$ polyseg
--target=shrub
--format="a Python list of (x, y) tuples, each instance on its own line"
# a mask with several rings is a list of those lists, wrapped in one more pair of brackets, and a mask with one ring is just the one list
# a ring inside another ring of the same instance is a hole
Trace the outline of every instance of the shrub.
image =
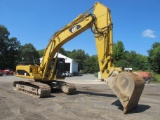
[(152, 77), (151, 81), (158, 82), (160, 82), (160, 74), (154, 73), (153, 71), (152, 76)]

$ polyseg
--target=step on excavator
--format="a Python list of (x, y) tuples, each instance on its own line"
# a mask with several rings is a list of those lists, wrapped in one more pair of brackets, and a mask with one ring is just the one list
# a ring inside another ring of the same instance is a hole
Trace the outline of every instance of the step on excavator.
[(113, 54), (112, 47), (113, 47), (112, 34), (113, 24), (111, 18), (111, 12), (109, 8), (98, 2), (96, 2), (89, 10), (84, 13), (79, 15), (77, 18), (52, 35), (46, 48), (43, 57), (42, 61), (40, 65), (34, 64), (29, 64), (21, 63), (16, 66), (16, 76), (19, 77), (30, 78), (26, 82), (25, 80), (19, 81), (14, 81), (13, 85), (14, 89), (36, 97), (47, 97), (51, 95), (51, 90), (58, 89), (62, 90), (65, 94), (73, 94), (76, 92), (76, 88), (74, 84), (65, 82), (62, 80), (66, 77), (63, 76), (64, 68), (64, 63), (65, 63), (64, 59), (60, 58), (56, 55), (62, 46), (63, 45), (86, 30), (90, 28), (95, 37), (99, 67), (102, 79), (106, 82), (116, 95), (121, 103), (124, 109), (123, 108), (124, 114), (136, 108), (138, 104), (141, 95), (144, 88), (144, 80), (138, 75), (131, 72), (124, 72), (119, 68), (114, 67), (112, 55)]

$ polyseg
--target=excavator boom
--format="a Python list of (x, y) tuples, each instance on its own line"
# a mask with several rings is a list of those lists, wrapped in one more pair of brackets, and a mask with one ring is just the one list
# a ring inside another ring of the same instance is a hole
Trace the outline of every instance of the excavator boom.
[[(112, 32), (113, 26), (110, 11), (107, 7), (97, 1), (93, 7), (93, 14), (88, 11), (80, 15), (74, 20), (70, 23), (65, 26), (57, 32), (53, 34), (47, 47), (46, 47), (42, 62), (41, 62), (40, 66), (36, 65), (18, 65), (16, 69), (17, 73), (17, 76), (21, 77), (30, 78), (34, 79), (37, 82), (41, 82), (41, 84), (31, 82), (26, 82), (18, 81), (14, 82), (14, 87), (18, 90), (26, 91), (30, 91), (35, 94), (39, 96), (45, 96), (45, 91), (48, 97), (50, 89), (49, 90), (48, 86), (42, 84), (43, 83), (48, 84), (51, 88), (55, 87), (60, 86), (65, 93), (69, 94), (75, 91), (76, 87), (72, 84), (62, 82), (58, 82), (59, 75), (61, 70), (58, 67), (58, 63), (59, 59), (54, 57), (61, 47), (63, 45), (67, 42), (72, 39), (86, 30), (90, 28), (94, 35), (97, 49), (98, 60), (100, 72), (103, 80), (106, 81), (109, 86), (117, 96), (121, 103), (124, 108), (124, 113), (126, 113), (137, 107), (140, 97), (144, 87), (144, 80), (139, 76), (133, 73), (126, 72), (122, 72), (121, 68), (114, 67), (112, 55), (113, 54), (112, 47), (113, 47)], [(36, 91), (31, 91), (33, 87)], [(61, 77), (61, 79), (63, 78), (65, 77)]]

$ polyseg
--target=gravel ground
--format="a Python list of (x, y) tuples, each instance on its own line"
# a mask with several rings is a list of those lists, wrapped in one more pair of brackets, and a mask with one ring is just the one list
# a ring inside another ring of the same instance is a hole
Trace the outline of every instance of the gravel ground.
[(66, 95), (63, 93), (59, 93), (55, 92), (51, 94), (51, 97), (47, 98), (38, 98), (32, 97), (17, 91), (13, 91), (12, 84), (14, 80), (22, 80), (22, 78), (18, 78), (14, 76), (1, 76), (0, 79), (0, 120), (54, 120), (52, 119), (59, 120), (158, 120), (160, 116), (159, 114), (160, 106), (160, 84), (148, 84), (146, 85), (140, 100), (138, 108), (128, 114), (124, 115), (120, 103), (109, 87), (105, 83), (98, 80), (92, 75), (82, 75), (84, 76), (72, 77), (68, 77), (64, 80), (75, 84), (77, 88), (77, 94), (73, 95)]

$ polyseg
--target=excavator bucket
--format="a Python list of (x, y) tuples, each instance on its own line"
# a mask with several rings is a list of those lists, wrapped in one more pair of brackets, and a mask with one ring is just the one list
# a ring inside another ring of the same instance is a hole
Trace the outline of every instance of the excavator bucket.
[(123, 108), (124, 113), (126, 113), (136, 108), (141, 95), (144, 88), (144, 81), (142, 77), (134, 73), (130, 72), (123, 72), (119, 73), (113, 72), (113, 74), (105, 81), (107, 82), (109, 86), (117, 96), (119, 99), (124, 109)]

